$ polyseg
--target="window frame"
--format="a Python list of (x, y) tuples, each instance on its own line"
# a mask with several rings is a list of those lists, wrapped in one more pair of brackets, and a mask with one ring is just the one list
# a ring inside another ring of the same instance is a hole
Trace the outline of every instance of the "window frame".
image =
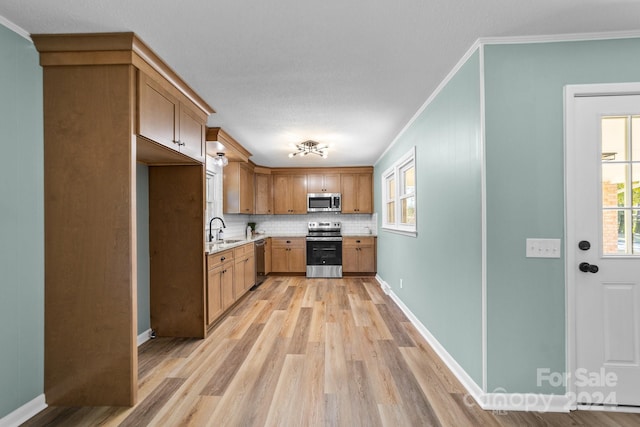
[[(381, 176), (382, 186), (382, 229), (391, 232), (414, 237), (417, 236), (418, 211), (417, 190), (417, 175), (416, 148), (414, 145), (406, 154), (401, 157), (390, 167), (383, 172)], [(410, 197), (414, 197), (415, 211), (415, 224), (405, 224), (401, 223), (402, 217), (402, 200)], [(407, 170), (410, 166), (413, 166), (415, 183), (413, 192), (409, 193), (403, 193), (403, 172)], [(394, 221), (390, 222), (388, 217), (387, 208), (389, 202), (394, 202)], [(390, 197), (388, 187), (388, 181), (394, 178), (394, 197)]]

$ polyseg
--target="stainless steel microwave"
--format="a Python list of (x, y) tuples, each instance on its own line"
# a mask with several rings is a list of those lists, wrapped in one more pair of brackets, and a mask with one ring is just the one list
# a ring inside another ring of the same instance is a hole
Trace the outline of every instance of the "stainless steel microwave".
[(307, 212), (341, 212), (341, 193), (307, 193)]

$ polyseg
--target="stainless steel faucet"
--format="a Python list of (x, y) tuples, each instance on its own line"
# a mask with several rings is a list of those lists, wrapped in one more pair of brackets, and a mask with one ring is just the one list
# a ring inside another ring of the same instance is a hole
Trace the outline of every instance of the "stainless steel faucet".
[(223, 219), (219, 217), (216, 216), (212, 218), (209, 223), (209, 237), (208, 241), (211, 242), (213, 241), (212, 224), (215, 219), (219, 219), (222, 224), (222, 228), (226, 228), (226, 226)]

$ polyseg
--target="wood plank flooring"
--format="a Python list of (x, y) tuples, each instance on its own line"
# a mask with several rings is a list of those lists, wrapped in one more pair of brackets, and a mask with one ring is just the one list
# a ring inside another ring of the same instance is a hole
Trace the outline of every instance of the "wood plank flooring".
[(147, 342), (139, 348), (139, 403), (133, 408), (106, 407), (90, 408), (48, 408), (24, 424), (28, 426), (362, 426), (589, 426), (640, 426), (640, 414), (628, 414), (578, 411), (568, 414), (509, 412), (500, 414), (482, 410), (469, 401), (463, 388), (394, 303), (383, 293), (373, 278), (309, 279), (302, 277), (270, 277), (261, 286), (247, 295), (212, 332), (206, 340), (160, 338)]

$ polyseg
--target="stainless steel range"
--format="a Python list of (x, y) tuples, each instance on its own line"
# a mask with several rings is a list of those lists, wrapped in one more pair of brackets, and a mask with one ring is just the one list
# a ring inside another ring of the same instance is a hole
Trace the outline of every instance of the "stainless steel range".
[(327, 222), (308, 222), (308, 234), (306, 238), (307, 260), (306, 277), (318, 277), (329, 278), (342, 277), (342, 247), (341, 222)]

